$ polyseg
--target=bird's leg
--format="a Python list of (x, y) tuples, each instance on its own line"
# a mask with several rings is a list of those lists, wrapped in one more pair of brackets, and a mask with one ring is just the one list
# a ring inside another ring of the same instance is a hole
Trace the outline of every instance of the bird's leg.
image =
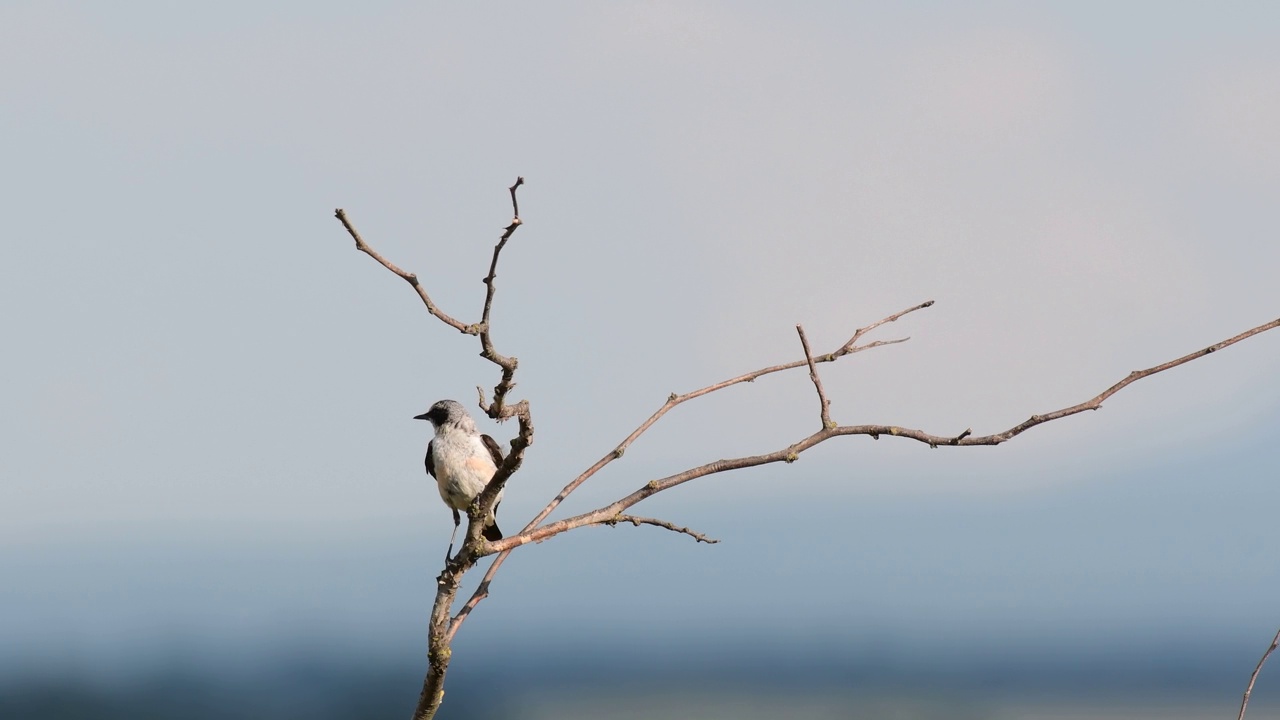
[(457, 531), (460, 525), (460, 516), (457, 509), (452, 509), (453, 517), (455, 525), (451, 537), (446, 556), (446, 563), (449, 562), (452, 557), (452, 551)]

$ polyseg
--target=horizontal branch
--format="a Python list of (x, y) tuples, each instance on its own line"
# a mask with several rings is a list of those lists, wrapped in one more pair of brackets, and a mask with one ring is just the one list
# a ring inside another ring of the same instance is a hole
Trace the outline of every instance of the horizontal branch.
[(1003, 432), (974, 437), (968, 429), (952, 437), (927, 433), (921, 430), (888, 425), (862, 425), (825, 428), (786, 447), (772, 453), (721, 460), (695, 467), (667, 477), (651, 481), (626, 497), (599, 509), (530, 529), (492, 544), (490, 552), (506, 551), (529, 542), (539, 542), (553, 536), (584, 525), (598, 524), (618, 515), (628, 508), (655, 494), (692, 480), (719, 473), (778, 462), (794, 462), (800, 454), (816, 445), (836, 437), (858, 435), (866, 435), (876, 439), (884, 435), (915, 440), (931, 447), (997, 445), (1007, 441), (1038, 425), (1089, 410), (1098, 409), (1105, 400), (1133, 382), (1205, 356), (1253, 336), (1280, 326), (1280, 318), (1215, 344), (1162, 364), (1143, 370), (1135, 371), (1091, 399), (1076, 405), (1043, 414), (1035, 415)]

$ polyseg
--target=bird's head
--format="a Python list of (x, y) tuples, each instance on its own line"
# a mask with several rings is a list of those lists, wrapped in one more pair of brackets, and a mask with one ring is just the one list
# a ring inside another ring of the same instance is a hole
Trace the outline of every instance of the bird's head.
[(469, 414), (461, 404), (453, 400), (445, 399), (437, 402), (425, 413), (418, 415), (413, 419), (429, 420), (435, 428), (449, 424), (463, 426), (471, 423)]

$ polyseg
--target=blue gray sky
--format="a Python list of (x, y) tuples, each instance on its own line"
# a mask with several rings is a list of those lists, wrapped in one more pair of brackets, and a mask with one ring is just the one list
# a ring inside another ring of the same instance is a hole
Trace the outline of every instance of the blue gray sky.
[[(357, 252), (331, 213), (342, 206), (374, 247), (419, 276), (448, 313), (478, 320), (488, 253), (511, 214), (506, 187), (520, 174), (523, 226), (504, 255), (494, 319), (498, 348), (521, 359), (518, 395), (533, 402), (539, 436), (502, 507), (503, 527), (515, 530), (574, 475), (609, 450), (669, 395), (799, 355), (794, 325), (802, 322), (819, 351), (834, 349), (859, 326), (929, 298), (938, 304), (880, 332), (913, 339), (822, 368), (835, 420), (986, 433), (1092, 396), (1133, 369), (1154, 365), (1280, 316), (1276, 199), (1280, 186), (1280, 11), (1266, 4), (1082, 3), (552, 3), (448, 6), (401, 2), (226, 4), (45, 2), (0, 6), (0, 189), (5, 199), (6, 259), (0, 266), (6, 368), (0, 383), (0, 571), (0, 661), (59, 665), (122, 655), (312, 643), (418, 652), (432, 583), (451, 522), (420, 466), (429, 428), (410, 419), (440, 397), (468, 402), (498, 378), (473, 341), (430, 319), (406, 285)], [(554, 637), (726, 638), (765, 627), (777, 637), (939, 648), (1190, 635), (1266, 640), (1280, 619), (1275, 530), (1280, 332), (1136, 384), (1095, 412), (1039, 428), (1003, 447), (931, 450), (911, 442), (854, 438), (824, 444), (794, 463), (693, 482), (637, 508), (725, 540), (711, 548), (650, 528), (589, 529), (517, 552), (464, 632), (464, 642), (493, 647)], [(782, 447), (816, 428), (816, 400), (803, 373), (743, 385), (680, 408), (564, 506), (579, 512), (693, 464)]]

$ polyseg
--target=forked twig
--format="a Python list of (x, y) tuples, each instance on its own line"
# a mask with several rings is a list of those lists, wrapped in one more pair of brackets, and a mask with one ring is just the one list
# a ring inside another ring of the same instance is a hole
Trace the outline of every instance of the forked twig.
[[(611, 451), (565, 486), (535, 517), (526, 527), (526, 531), (535, 527), (551, 514), (559, 504), (587, 480), (613, 461), (622, 457), (631, 444), (648, 430), (670, 410), (683, 403), (738, 384), (749, 382), (770, 374), (807, 366), (808, 358), (771, 366), (747, 373), (683, 394), (671, 393), (665, 403)], [(929, 300), (888, 316), (856, 331), (850, 339), (835, 351), (814, 358), (814, 363), (833, 362), (847, 355), (878, 347), (905, 342), (908, 338), (874, 342), (859, 346), (855, 343), (872, 330), (919, 310), (931, 307), (935, 301)]]

